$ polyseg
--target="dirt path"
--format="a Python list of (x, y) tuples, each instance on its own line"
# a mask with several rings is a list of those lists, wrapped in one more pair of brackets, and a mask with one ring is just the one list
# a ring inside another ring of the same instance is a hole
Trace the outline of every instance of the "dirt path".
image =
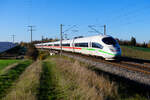
[(5, 73), (10, 69), (16, 66), (17, 65), (19, 64), (17, 63), (13, 63), (15, 64), (12, 64), (6, 67), (0, 71), (0, 75), (4, 74)]
[(41, 61), (37, 61), (35, 62), (26, 69), (25, 71), (20, 77), (14, 86), (12, 90), (12, 92), (11, 90), (9, 94), (8, 92), (8, 95), (1, 100), (36, 100), (37, 98), (36, 99), (37, 90), (36, 90), (39, 84), (39, 80), (41, 71)]

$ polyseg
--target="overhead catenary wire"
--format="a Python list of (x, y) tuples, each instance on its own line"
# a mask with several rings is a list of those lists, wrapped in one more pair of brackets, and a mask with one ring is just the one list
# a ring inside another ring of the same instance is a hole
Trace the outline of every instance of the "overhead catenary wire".
[(88, 25), (89, 28), (95, 32), (99, 34), (103, 34), (106, 35), (106, 25), (100, 26), (98, 27), (103, 27), (104, 29), (104, 33), (101, 32), (95, 28), (93, 28), (97, 25)]

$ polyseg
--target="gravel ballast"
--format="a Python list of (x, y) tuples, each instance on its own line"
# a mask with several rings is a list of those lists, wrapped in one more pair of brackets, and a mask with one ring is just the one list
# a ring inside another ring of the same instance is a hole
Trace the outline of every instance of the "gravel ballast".
[(73, 58), (80, 61), (91, 65), (95, 67), (96, 68), (97, 68), (102, 71), (107, 72), (111, 74), (112, 74), (122, 77), (126, 78), (130, 80), (132, 80), (136, 82), (150, 86), (150, 75), (139, 72), (132, 71), (124, 68), (118, 67), (114, 65), (108, 64), (102, 62), (98, 62), (93, 60), (88, 60), (87, 58), (76, 55), (72, 55), (67, 53), (63, 53), (64, 56), (69, 56), (67, 57)]

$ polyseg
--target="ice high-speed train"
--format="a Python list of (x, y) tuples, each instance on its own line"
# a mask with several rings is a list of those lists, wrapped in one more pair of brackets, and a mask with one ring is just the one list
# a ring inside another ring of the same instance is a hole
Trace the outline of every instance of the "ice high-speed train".
[[(63, 40), (62, 43), (62, 49), (63, 51), (67, 51), (72, 52), (79, 53), (87, 55), (98, 56), (105, 58), (107, 60), (112, 60), (116, 58), (117, 57), (121, 56), (121, 51), (120, 47), (118, 43), (113, 37), (106, 35), (99, 35), (95, 36), (79, 38), (70, 40)], [(59, 50), (61, 49), (60, 42), (61, 41), (56, 41), (58, 42), (51, 42), (36, 44), (36, 48), (43, 48), (50, 49)]]

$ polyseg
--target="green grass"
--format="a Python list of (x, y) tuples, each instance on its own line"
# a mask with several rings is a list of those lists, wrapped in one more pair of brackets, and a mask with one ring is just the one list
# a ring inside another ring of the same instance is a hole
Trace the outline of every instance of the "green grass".
[(4, 100), (37, 100), (36, 94), (38, 93), (37, 89), (39, 85), (39, 81), (42, 67), (41, 65), (41, 61), (37, 61), (35, 62), (31, 65), (32, 66), (27, 67), (23, 73), (19, 76), (19, 80), (18, 78), (17, 81), (13, 85), (10, 92), (3, 98), (1, 99)]
[(38, 98), (38, 100), (64, 100), (63, 98), (63, 94), (59, 91), (61, 91), (60, 87), (58, 83), (59, 83), (59, 80), (60, 76), (56, 69), (56, 65), (54, 63), (50, 62), (43, 62), (42, 72), (43, 71), (41, 74), (40, 83)]
[(19, 60), (0, 60), (0, 70), (1, 70), (9, 65), (13, 64), (14, 63), (21, 61)]
[(137, 50), (146, 52), (150, 52), (150, 48), (137, 47), (131, 46), (123, 46), (121, 47), (125, 47)]
[(127, 46), (121, 46), (122, 53), (122, 57), (123, 56), (134, 58), (142, 59), (146, 60), (150, 60), (150, 50), (149, 52), (150, 49), (148, 48), (135, 47)]
[(39, 93), (37, 94), (38, 98), (38, 100), (97, 100), (98, 97), (101, 100), (116, 100), (116, 95), (117, 87), (114, 86), (113, 82), (111, 83), (107, 80), (102, 77), (104, 76), (97, 77), (96, 73), (84, 67), (80, 66), (80, 64), (78, 61), (70, 59), (68, 57), (52, 56), (47, 58), (43, 63), (42, 71), (40, 80)]
[(29, 66), (32, 62), (31, 60), (27, 60), (23, 62), (21, 62), (17, 65), (11, 69), (6, 73), (2, 75), (0, 75), (0, 98), (4, 97), (6, 94), (6, 92), (7, 94), (9, 89), (15, 81), (16, 80), (18, 79), (20, 75), (25, 69), (25, 68)]

